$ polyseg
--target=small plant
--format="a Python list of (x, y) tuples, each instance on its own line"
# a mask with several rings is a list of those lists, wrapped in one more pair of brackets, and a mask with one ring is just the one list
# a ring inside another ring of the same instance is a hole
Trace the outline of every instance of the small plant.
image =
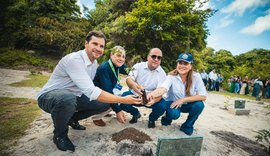
[(270, 152), (270, 130), (266, 130), (265, 129), (261, 130), (255, 132), (259, 134), (256, 136), (255, 135), (256, 141), (257, 142), (263, 142), (264, 141), (268, 143), (269, 144), (268, 149), (269, 154)]
[(42, 75), (42, 73), (41, 72), (34, 69), (30, 69), (30, 75)]
[[(262, 142), (264, 141), (268, 143), (269, 144), (268, 148), (268, 152), (270, 155), (270, 128), (269, 130), (263, 129), (264, 130), (254, 131), (259, 134), (256, 136), (255, 137), (257, 142)], [(269, 109), (268, 110), (270, 109), (270, 105), (267, 105), (265, 108)], [(270, 113), (269, 111), (266, 115), (269, 115)]]
[(226, 100), (224, 102), (224, 107), (227, 111), (228, 109), (228, 107), (233, 104), (230, 103), (230, 101), (232, 97), (230, 96), (226, 96)]

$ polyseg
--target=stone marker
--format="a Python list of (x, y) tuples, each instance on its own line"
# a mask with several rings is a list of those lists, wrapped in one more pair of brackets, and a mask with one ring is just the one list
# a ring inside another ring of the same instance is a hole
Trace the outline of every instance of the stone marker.
[(228, 109), (230, 113), (234, 114), (235, 115), (249, 115), (250, 111), (251, 110), (245, 109), (245, 104), (246, 100), (241, 100), (241, 99), (239, 100), (235, 100), (234, 107), (235, 108), (230, 108)]
[(247, 101), (243, 100), (235, 100), (234, 107), (234, 108), (238, 109), (236, 108), (240, 108), (244, 109), (245, 107), (245, 102)]
[(233, 114), (236, 115), (249, 115), (250, 111), (251, 110), (245, 109), (231, 108), (229, 108), (228, 111)]
[(157, 152), (156, 156), (199, 156), (200, 154), (201, 149), (202, 145), (203, 137), (199, 136), (194, 137), (190, 136), (192, 137), (188, 137), (170, 138), (160, 138), (158, 139)]

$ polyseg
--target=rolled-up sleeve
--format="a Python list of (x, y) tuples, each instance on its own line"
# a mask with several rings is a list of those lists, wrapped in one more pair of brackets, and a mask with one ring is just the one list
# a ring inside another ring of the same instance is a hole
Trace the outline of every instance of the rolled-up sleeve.
[(138, 64), (135, 64), (132, 68), (132, 69), (129, 73), (127, 78), (130, 78), (134, 80), (134, 82), (137, 76), (138, 76), (138, 72), (137, 67), (138, 69)]
[(165, 81), (164, 79), (163, 83), (159, 84), (158, 87), (158, 88), (161, 87), (166, 89), (167, 92), (170, 88), (172, 84), (172, 76), (171, 75), (167, 75)]
[(91, 100), (89, 101), (96, 100), (101, 93), (102, 91), (100, 88), (96, 87), (95, 86), (89, 75), (87, 73), (86, 68), (84, 64), (78, 61), (68, 61), (66, 65), (66, 71), (74, 83), (81, 91), (84, 94)]

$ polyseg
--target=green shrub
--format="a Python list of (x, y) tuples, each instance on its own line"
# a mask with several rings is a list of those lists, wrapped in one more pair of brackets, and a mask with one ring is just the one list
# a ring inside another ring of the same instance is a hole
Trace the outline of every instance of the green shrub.
[[(49, 64), (53, 64), (47, 60), (40, 57), (38, 57), (33, 54), (27, 53), (26, 51), (20, 50), (15, 50), (4, 48), (0, 48), (0, 66), (11, 67), (17, 66), (20, 65), (29, 65), (37, 67), (43, 67), (47, 68)], [(52, 66), (54, 65), (49, 65)]]

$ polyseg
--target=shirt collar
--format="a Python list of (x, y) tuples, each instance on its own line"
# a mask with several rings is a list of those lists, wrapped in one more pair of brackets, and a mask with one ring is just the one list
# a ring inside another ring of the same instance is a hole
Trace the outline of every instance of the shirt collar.
[(86, 66), (93, 65), (91, 64), (96, 63), (96, 60), (92, 63), (89, 58), (85, 50), (86, 49), (82, 50), (82, 57)]

